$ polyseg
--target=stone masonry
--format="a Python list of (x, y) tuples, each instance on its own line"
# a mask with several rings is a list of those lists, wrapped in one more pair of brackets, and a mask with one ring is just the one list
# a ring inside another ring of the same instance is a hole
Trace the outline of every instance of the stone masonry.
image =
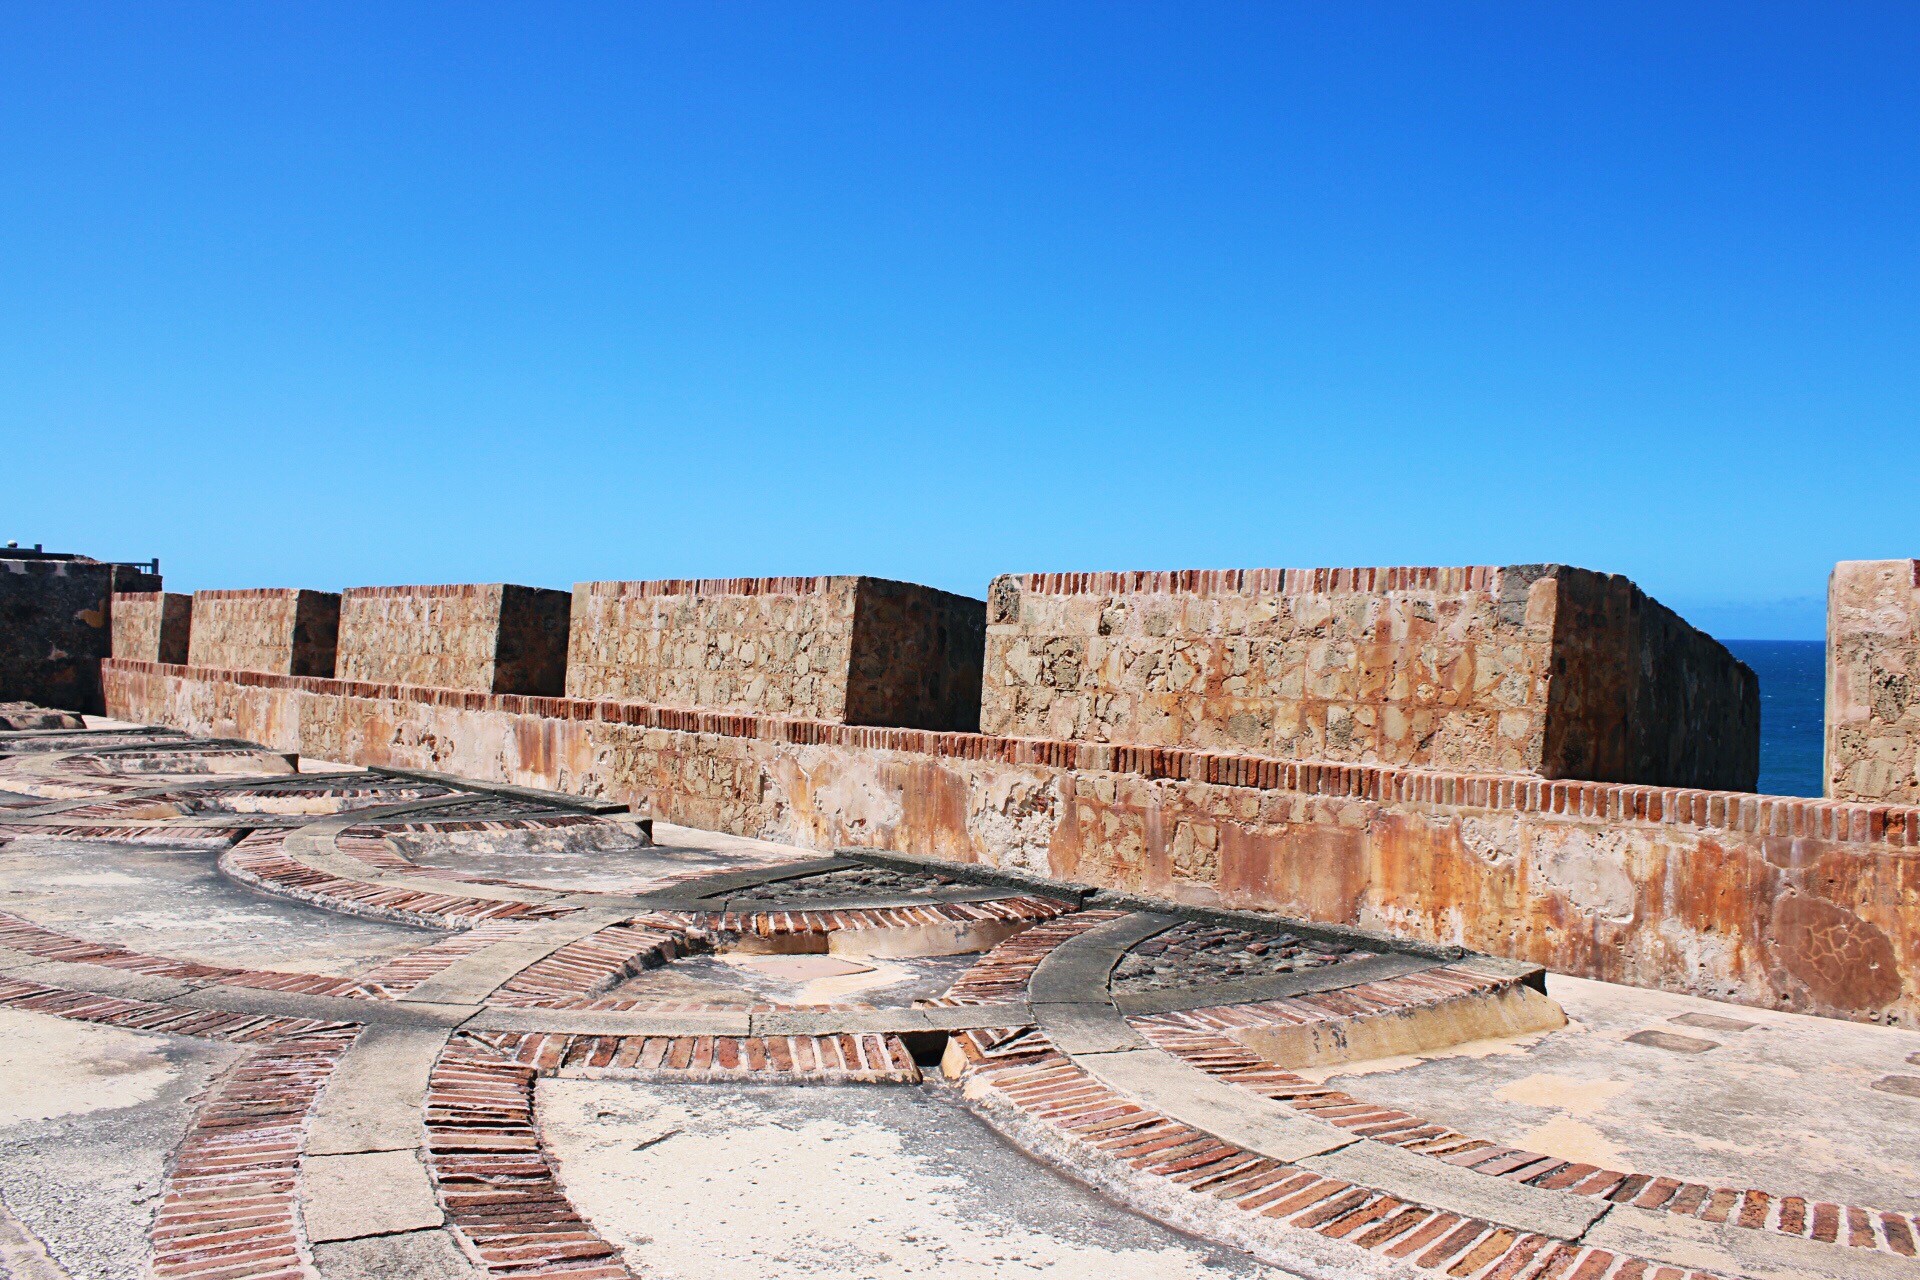
[(557, 696), (564, 692), (571, 597), (570, 593), (510, 584), (448, 585), (351, 588), (342, 593), (336, 671), (338, 678), (489, 692)]
[(994, 580), (990, 597), (982, 728), (988, 733), (1150, 746), (1189, 746), (1304, 759), (1750, 790), (1758, 770), (1758, 688), (1751, 670), (1623, 578), (1558, 565), (1491, 567), (1008, 575)]
[(571, 698), (633, 700), (668, 706), (799, 716), (843, 723), (970, 731), (978, 727), (984, 620), (984, 602), (912, 584), (867, 577), (828, 577), (581, 583), (574, 590), (566, 691)]
[(173, 664), (185, 664), (188, 660), (193, 598), (189, 594), (153, 591), (115, 593), (112, 603), (112, 654), (116, 657)]
[(1920, 559), (1840, 562), (1829, 581), (1825, 766), (1827, 795), (1832, 799), (1901, 804), (1920, 803)]
[(208, 590), (194, 592), (189, 654), (189, 665), (273, 674), (329, 677), (333, 675), (340, 610), (340, 595), (309, 590), (270, 589)]
[(111, 714), (358, 764), (428, 769), (633, 803), (664, 821), (824, 850), (850, 846), (925, 854), (1201, 905), (1244, 907), (1471, 947), (1571, 974), (1768, 1007), (1920, 1028), (1920, 809), (1532, 777), (1285, 761), (1249, 754), (878, 728), (623, 703), (481, 694), (113, 662), (106, 665)]
[(112, 598), (116, 590), (153, 590), (161, 586), (161, 578), (126, 564), (103, 563), (87, 557), (10, 548), (0, 552), (0, 702), (20, 701), (93, 714), (101, 710), (99, 660), (110, 655)]

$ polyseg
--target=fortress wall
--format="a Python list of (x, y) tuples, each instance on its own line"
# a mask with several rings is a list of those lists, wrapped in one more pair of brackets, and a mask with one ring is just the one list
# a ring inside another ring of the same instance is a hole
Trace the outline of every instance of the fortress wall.
[(1830, 578), (1828, 612), (1825, 768), (1827, 794), (1831, 799), (1900, 804), (1920, 804), (1920, 559), (1839, 562)]
[(342, 593), (335, 674), (341, 679), (396, 683), (480, 691), (558, 696), (564, 691), (571, 594), (564, 592), (507, 584), (449, 585), (351, 588)]
[(893, 729), (611, 702), (519, 697), (163, 666), (116, 660), (105, 665), (111, 714), (360, 764), (417, 767), (641, 802), (665, 820), (822, 849), (851, 845), (957, 858), (1196, 903), (1218, 903), (1372, 927), (1540, 963), (1559, 972), (1836, 1017), (1920, 1027), (1920, 809), (1695, 790), (1280, 760), (1256, 755)]
[(977, 725), (984, 603), (926, 587), (865, 577), (821, 577), (581, 583), (574, 590), (566, 688), (569, 697), (631, 699), (667, 706), (791, 715), (835, 721), (952, 729)]
[(114, 657), (166, 663), (184, 664), (188, 659), (193, 597), (187, 594), (156, 591), (116, 592), (112, 598), (111, 621), (111, 652)]
[(117, 591), (158, 590), (162, 578), (136, 570), (132, 565), (100, 562), (85, 557), (0, 551), (0, 701), (25, 701), (51, 708), (98, 714), (102, 707), (99, 660), (111, 654), (113, 594)]
[(340, 608), (340, 595), (304, 589), (205, 590), (194, 593), (188, 659), (193, 665), (285, 675), (330, 677), (334, 671)]
[(1758, 682), (1729, 653), (1621, 578), (1555, 565), (1493, 567), (1004, 575), (991, 586), (981, 729), (996, 734), (1252, 752), (1284, 758), (1736, 788), (1755, 785), (1758, 763)]

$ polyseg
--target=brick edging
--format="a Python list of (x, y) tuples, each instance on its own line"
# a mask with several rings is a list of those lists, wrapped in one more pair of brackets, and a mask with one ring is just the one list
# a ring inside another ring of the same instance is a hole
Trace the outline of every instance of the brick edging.
[(172, 1159), (150, 1234), (153, 1250), (148, 1273), (166, 1280), (230, 1280), (315, 1274), (295, 1197), (307, 1114), (353, 1040), (350, 1032), (267, 1045), (246, 1057), (213, 1087)]
[[(1301, 1266), (1300, 1252), (1314, 1267), (1352, 1265), (1356, 1249), (1381, 1260), (1454, 1276), (1598, 1278), (1626, 1260), (1610, 1252), (1455, 1215), (1249, 1152), (1180, 1123), (1099, 1083), (1065, 1057), (1036, 1029), (996, 1042), (976, 1031), (956, 1035), (963, 1097), (971, 1108), (1030, 1152), (1119, 1197), (1123, 1203), (1182, 1228), (1229, 1241), (1281, 1267)], [(1713, 1273), (1647, 1265), (1638, 1273), (1648, 1280), (1707, 1280)], [(1288, 1229), (1311, 1234), (1290, 1241)]]
[[(1158, 1048), (1216, 1077), (1352, 1133), (1507, 1181), (1722, 1224), (1914, 1258), (1920, 1239), (1920, 1216), (1747, 1189), (1716, 1187), (1653, 1174), (1633, 1174), (1494, 1143), (1306, 1079), (1268, 1062), (1215, 1027), (1232, 1013), (1243, 1023), (1260, 1018), (1258, 1005), (1129, 1019)], [(1280, 1025), (1299, 1025), (1275, 1011), (1270, 1021)], [(1365, 1001), (1366, 992), (1342, 991), (1341, 995)], [(1368, 985), (1387, 988), (1403, 979)], [(1391, 1008), (1391, 992), (1378, 1005)]]
[(1494, 566), (1392, 566), (1385, 567), (1036, 573), (1009, 575), (1024, 593), (1055, 596), (1157, 594), (1209, 595), (1324, 594), (1372, 594), (1413, 589), (1497, 594), (1501, 569)]

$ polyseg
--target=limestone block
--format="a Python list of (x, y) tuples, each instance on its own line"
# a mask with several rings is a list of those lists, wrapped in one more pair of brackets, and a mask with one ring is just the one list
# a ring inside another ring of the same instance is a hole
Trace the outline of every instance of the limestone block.
[(114, 657), (179, 665), (188, 662), (193, 597), (185, 593), (143, 592), (116, 592), (111, 599), (112, 653)]
[(559, 696), (564, 690), (571, 595), (566, 592), (508, 584), (453, 584), (449, 585), (350, 588), (342, 594), (336, 674), (339, 679), (542, 696)]
[(580, 583), (574, 589), (566, 687), (568, 697), (641, 701), (663, 706), (774, 714), (859, 724), (954, 730), (977, 729), (984, 620), (984, 602), (913, 584), (866, 577), (825, 577)]
[(339, 594), (299, 589), (198, 590), (193, 596), (188, 659), (192, 666), (287, 675), (332, 677), (334, 670), (340, 607)]
[(1002, 576), (991, 586), (982, 725), (986, 733), (1141, 745), (1251, 751), (1281, 757), (1743, 789), (1755, 784), (1758, 759), (1758, 682), (1723, 648), (1619, 577), (1559, 566), (1531, 566)]
[(1920, 560), (1841, 561), (1829, 580), (1826, 719), (1826, 793), (1831, 799), (1901, 804), (1920, 804), (1920, 667)]

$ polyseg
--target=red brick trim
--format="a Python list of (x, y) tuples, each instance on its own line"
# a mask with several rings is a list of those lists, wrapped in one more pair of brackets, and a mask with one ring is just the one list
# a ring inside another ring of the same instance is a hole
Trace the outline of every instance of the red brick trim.
[(1710, 1280), (1709, 1274), (1621, 1259), (1612, 1253), (1459, 1217), (1257, 1155), (1192, 1129), (1099, 1083), (1057, 1051), (1040, 1031), (1030, 1030), (996, 1044), (979, 1031), (954, 1036), (967, 1099), (1003, 1130), (1011, 1119), (1049, 1131), (1052, 1143), (1072, 1148), (1075, 1171), (1115, 1190), (1146, 1181), (1162, 1194), (1193, 1195), (1195, 1209), (1266, 1219), (1451, 1276), (1597, 1277), (1611, 1274), (1617, 1260), (1641, 1267), (1620, 1272), (1655, 1280)]
[(1028, 984), (1035, 969), (1054, 949), (1096, 926), (1128, 914), (1120, 911), (1091, 910), (1068, 915), (1032, 927), (990, 949), (952, 984), (940, 1000), (915, 1002), (922, 1005), (951, 1005), (994, 1004), (1026, 999)]
[(572, 1003), (601, 994), (638, 971), (658, 967), (695, 949), (686, 932), (668, 926), (654, 930), (635, 923), (612, 926), (566, 945), (514, 975), (489, 997), (488, 1003), (521, 1006), (537, 1006)]
[(315, 589), (297, 588), (255, 588), (251, 589), (220, 589), (202, 590), (192, 593), (196, 599), (215, 600), (281, 599), (293, 597), (306, 593), (325, 595), (331, 593)]
[(175, 1155), (152, 1229), (152, 1273), (161, 1280), (227, 1280), (314, 1275), (298, 1220), (295, 1195), (306, 1115), (353, 1038), (349, 1033), (280, 1043), (252, 1054), (215, 1086)]
[(565, 1275), (577, 1280), (624, 1280), (631, 1275), (618, 1253), (572, 1207), (540, 1142), (532, 1111), (535, 1071), (508, 1060), (488, 1045), (461, 1036), (448, 1045), (431, 1074), (426, 1103), (429, 1171), (452, 1226), (463, 1236), (493, 1276)]
[(524, 933), (533, 925), (533, 921), (511, 919), (486, 922), (402, 955), (395, 956), (361, 975), (357, 980), (376, 998), (394, 998), (410, 992), (423, 982), (442, 973), (457, 961)]
[(774, 1036), (598, 1036), (555, 1033), (479, 1033), (474, 1036), (538, 1074), (699, 1082), (782, 1083), (920, 1083), (921, 1073), (897, 1036), (878, 1033)]
[(988, 921), (1042, 921), (1073, 912), (1071, 904), (1037, 897), (1011, 896), (1003, 899), (969, 902), (939, 903), (911, 907), (786, 910), (777, 909), (747, 913), (725, 912), (663, 912), (668, 919), (690, 922), (721, 933), (767, 937), (860, 930), (916, 928), (931, 925)]
[(1920, 1241), (1920, 1216), (1778, 1195), (1754, 1189), (1717, 1188), (1668, 1177), (1611, 1170), (1489, 1142), (1393, 1108), (1372, 1104), (1344, 1091), (1317, 1084), (1268, 1063), (1245, 1045), (1223, 1034), (1224, 1028), (1265, 1022), (1291, 1024), (1407, 1007), (1427, 999), (1512, 983), (1444, 969), (1339, 991), (1344, 1009), (1323, 998), (1308, 997), (1129, 1019), (1153, 1045), (1208, 1073), (1356, 1134), (1507, 1180), (1694, 1218), (1832, 1243), (1844, 1237), (1845, 1244), (1912, 1258)]
[(771, 596), (820, 595), (828, 593), (836, 582), (852, 580), (827, 576), (703, 579), (694, 580), (680, 579), (627, 581), (597, 581), (577, 584), (576, 589), (596, 597), (649, 598), (680, 596)]
[(169, 593), (161, 591), (132, 591), (128, 592), (111, 592), (111, 597), (114, 602), (124, 602), (140, 604), (149, 604), (161, 602), (165, 595), (178, 593)]
[(20, 979), (0, 978), (0, 1006), (135, 1030), (238, 1043), (273, 1042), (339, 1033), (349, 1036), (359, 1029), (356, 1025), (333, 1021), (180, 1008), (151, 1002), (66, 990)]
[(1920, 848), (1920, 806), (1894, 806), (1679, 788), (1544, 779), (1525, 775), (1448, 773), (1379, 766), (1306, 762), (1232, 753), (842, 725), (831, 722), (680, 709), (630, 702), (507, 695), (159, 664), (129, 659), (106, 659), (102, 670), (369, 700), (408, 702), (459, 710), (605, 723), (723, 737), (749, 738), (793, 745), (823, 745), (1089, 772), (1114, 772), (1142, 777), (1387, 803), (1430, 804), (1531, 814), (1558, 814), (1613, 823), (1634, 822), (1899, 848)]
[(303, 865), (283, 852), (286, 829), (254, 831), (222, 855), (219, 868), (232, 878), (266, 892), (344, 913), (441, 929), (461, 929), (490, 920), (546, 918), (571, 913), (571, 908), (453, 896), (339, 878)]
[(350, 587), (341, 591), (343, 605), (349, 601), (368, 599), (393, 599), (417, 597), (474, 599), (488, 592), (498, 591), (508, 584), (487, 583), (483, 584), (444, 584)]
[(1054, 595), (1185, 594), (1189, 595), (1342, 594), (1421, 590), (1496, 594), (1501, 570), (1493, 566), (1441, 567), (1399, 566), (1389, 567), (1045, 573), (1011, 575), (1024, 593)]
[(49, 930), (7, 912), (0, 911), (0, 945), (52, 960), (93, 965), (183, 980), (199, 980), (263, 990), (357, 998), (376, 998), (379, 994), (358, 980), (315, 974), (238, 969), (139, 953), (111, 944), (90, 942)]

